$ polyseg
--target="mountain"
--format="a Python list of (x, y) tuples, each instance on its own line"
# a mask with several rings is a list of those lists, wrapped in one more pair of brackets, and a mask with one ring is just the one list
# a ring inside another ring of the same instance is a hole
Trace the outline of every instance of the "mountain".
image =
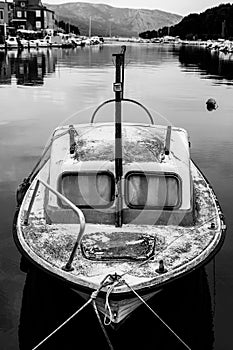
[(49, 9), (54, 11), (57, 17), (58, 21), (63, 21), (78, 27), (81, 35), (88, 35), (90, 19), (91, 17), (91, 35), (108, 36), (123, 36), (127, 37), (134, 36), (138, 36), (139, 33), (147, 30), (158, 29), (164, 26), (170, 26), (179, 22), (182, 18), (182, 16), (158, 10), (119, 8), (103, 4), (82, 3), (78, 2), (76, 3), (66, 3), (57, 5), (47, 4), (43, 4)]
[[(233, 4), (227, 3), (229, 4), (222, 4), (216, 7), (210, 8), (200, 14), (196, 13), (192, 13), (185, 17), (178, 23), (176, 25), (170, 26), (169, 31), (170, 35), (174, 36), (178, 36), (182, 39), (187, 39), (191, 40), (204, 39), (202, 40), (223, 38), (233, 40)], [(159, 32), (163, 35), (167, 34), (168, 28), (161, 28)], [(157, 37), (159, 33), (154, 32), (153, 35)], [(150, 36), (147, 32), (147, 37)]]
[(170, 31), (172, 35), (177, 35), (182, 38), (193, 39), (213, 39), (224, 38), (233, 39), (233, 4), (222, 4), (216, 7), (210, 8), (203, 12), (199, 14), (195, 13), (184, 17), (180, 23), (172, 27)]

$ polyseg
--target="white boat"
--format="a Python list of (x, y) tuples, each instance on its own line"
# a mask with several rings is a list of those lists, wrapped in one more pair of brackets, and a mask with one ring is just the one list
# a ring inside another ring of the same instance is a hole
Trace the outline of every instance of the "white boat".
[[(147, 108), (137, 101), (124, 98), (124, 74), (125, 46), (120, 53), (113, 55), (116, 60), (116, 80), (113, 85), (116, 98), (103, 102), (85, 123), (60, 126), (55, 129), (49, 145), (33, 171), (20, 187), (17, 193), (18, 205), (14, 223), (14, 236), (17, 247), (30, 268), (31, 264), (60, 280), (85, 299), (96, 302), (97, 308), (104, 317), (106, 322), (115, 325), (120, 323), (140, 305), (148, 300), (157, 293), (162, 293), (168, 284), (179, 279), (207, 264), (221, 248), (224, 240), (226, 227), (220, 206), (212, 188), (205, 177), (191, 159), (189, 138), (185, 129), (179, 127), (154, 124), (152, 115)], [(144, 122), (122, 123), (122, 116), (125, 103), (139, 108)], [(97, 116), (107, 106), (114, 105), (114, 111), (111, 122), (96, 122)]]

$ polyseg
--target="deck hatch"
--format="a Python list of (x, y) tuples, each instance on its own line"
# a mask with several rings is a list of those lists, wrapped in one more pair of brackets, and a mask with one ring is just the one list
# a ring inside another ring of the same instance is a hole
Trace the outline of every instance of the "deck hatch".
[(161, 245), (161, 242), (153, 236), (139, 232), (97, 232), (90, 234), (84, 236), (81, 243), (81, 249), (83, 254), (87, 259), (99, 261), (97, 260), (137, 260), (141, 261), (145, 260), (149, 258), (154, 254), (155, 244)]

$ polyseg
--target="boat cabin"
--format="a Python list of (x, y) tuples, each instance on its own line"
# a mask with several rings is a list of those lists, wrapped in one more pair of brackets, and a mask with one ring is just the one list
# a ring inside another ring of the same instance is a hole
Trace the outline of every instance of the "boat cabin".
[[(115, 170), (115, 123), (88, 124), (60, 127), (55, 130), (50, 159), (48, 183), (75, 204), (83, 211), (87, 223), (94, 223), (115, 225), (116, 199), (120, 194), (122, 203), (122, 224), (161, 225), (175, 225), (190, 226), (194, 224), (193, 187), (190, 168), (189, 142), (187, 132), (182, 128), (153, 125), (125, 123), (122, 126), (122, 167), (123, 171), (121, 183), (121, 194), (117, 193)], [(72, 223), (77, 222), (77, 218), (69, 207), (49, 191), (45, 196), (45, 208), (47, 220), (56, 223)]]

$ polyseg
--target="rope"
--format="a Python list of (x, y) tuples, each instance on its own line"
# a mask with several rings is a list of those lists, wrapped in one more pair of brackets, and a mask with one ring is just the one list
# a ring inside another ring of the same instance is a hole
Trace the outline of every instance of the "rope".
[[(188, 350), (191, 350), (185, 342), (168, 326), (154, 310), (149, 307), (149, 306), (139, 294), (130, 286), (128, 284), (125, 280), (122, 280), (122, 277), (128, 274), (136, 269), (136, 268), (132, 268), (134, 269), (130, 269), (121, 275), (117, 275), (118, 279), (114, 281), (107, 281), (108, 278), (113, 278), (113, 276), (109, 274), (104, 279), (97, 290), (93, 292), (89, 300), (78, 310), (72, 315), (64, 322), (45, 338), (35, 347), (31, 350), (35, 350), (54, 334), (60, 329), (81, 311), (91, 302), (93, 303), (93, 306), (102, 329), (105, 335), (109, 345), (110, 349), (114, 349), (113, 348), (107, 334), (105, 329), (102, 323), (97, 309), (96, 304), (94, 300), (101, 289), (106, 286), (111, 285), (108, 289), (106, 295), (105, 307), (105, 311), (108, 312), (108, 316), (105, 312), (104, 325), (110, 325), (114, 318), (112, 312), (109, 301), (109, 297), (116, 285), (120, 283), (121, 279), (127, 286), (146, 306), (176, 337)], [(153, 255), (145, 261), (138, 265), (137, 269), (151, 260), (163, 252), (159, 252)], [(214, 313), (215, 311), (215, 298), (216, 294), (215, 275), (215, 260), (214, 263)], [(177, 240), (181, 238), (185, 233), (177, 237), (166, 246), (166, 250), (170, 246)], [(216, 217), (216, 215), (209, 219), (204, 223), (197, 227), (201, 227)], [(109, 321), (106, 321), (108, 317)], [(58, 137), (62, 135), (60, 134)]]
[(128, 287), (141, 301), (159, 320), (163, 323), (177, 339), (187, 348), (185, 349), (191, 350), (191, 348), (175, 333), (167, 324), (156, 312), (152, 309), (138, 293), (125, 281), (124, 282)]
[(59, 330), (66, 324), (74, 317), (80, 312), (87, 306), (91, 303), (94, 298), (96, 298), (98, 291), (94, 291), (91, 296), (89, 300), (81, 307), (67, 319), (59, 326), (53, 331), (45, 338), (31, 350), (35, 350), (37, 349), (46, 341)]
[(112, 291), (114, 288), (113, 284), (112, 286), (109, 287), (106, 294), (105, 307), (104, 326), (105, 325), (110, 325), (113, 320), (113, 315), (110, 305), (109, 300), (109, 296)]
[(114, 350), (114, 349), (109, 338), (105, 328), (101, 320), (101, 318), (98, 311), (96, 304), (96, 302), (93, 298), (92, 302), (93, 306), (94, 309), (98, 320), (101, 328), (104, 334), (110, 349), (113, 350)]
[[(119, 284), (119, 282), (121, 281), (117, 280), (112, 283), (112, 284), (108, 289), (106, 294), (105, 307), (105, 312), (104, 323), (105, 325), (109, 325), (114, 321), (114, 317), (111, 309), (109, 301), (109, 297), (111, 293), (115, 287), (115, 286)], [(109, 319), (109, 321), (106, 320)], [(121, 279), (121, 276), (120, 277)]]
[[(45, 338), (31, 350), (35, 350), (37, 349), (46, 341), (59, 330), (73, 318), (87, 306), (92, 302), (94, 306), (94, 301), (96, 298), (100, 290), (104, 287), (108, 285), (114, 283), (106, 280), (110, 277), (112, 277), (113, 276), (109, 274), (104, 278), (99, 287), (99, 288), (92, 293), (91, 296), (87, 302), (74, 313), (59, 326), (53, 331)], [(112, 347), (111, 349), (113, 349)], [(95, 307), (94, 308), (95, 310)]]
[[(126, 275), (130, 273), (139, 268), (150, 261), (155, 258), (159, 255), (163, 253), (177, 240), (183, 237), (186, 233), (185, 231), (184, 233), (177, 237), (168, 244), (165, 249), (156, 253), (155, 253), (152, 255), (146, 260), (141, 263), (135, 267), (131, 269), (130, 269), (119, 276), (121, 278)], [(195, 230), (200, 228), (215, 218), (216, 218), (217, 214), (215, 214), (215, 215), (207, 220), (203, 223), (198, 226), (194, 227), (195, 228), (190, 228), (191, 231), (191, 229)]]
[(155, 253), (146, 260), (139, 264), (138, 266), (131, 269), (130, 269), (121, 275), (120, 276), (121, 278), (126, 275), (130, 273), (139, 268), (150, 261), (155, 258), (159, 255), (165, 252), (166, 249), (172, 245), (175, 241), (179, 239), (187, 233), (183, 233), (183, 234), (177, 237), (169, 243), (163, 251), (156, 252), (158, 253), (156, 255)]

